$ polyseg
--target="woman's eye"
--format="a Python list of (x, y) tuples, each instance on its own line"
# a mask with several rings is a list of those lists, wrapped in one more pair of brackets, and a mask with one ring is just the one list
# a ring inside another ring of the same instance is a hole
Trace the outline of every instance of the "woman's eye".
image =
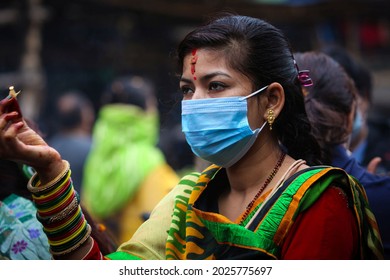
[(211, 82), (209, 86), (209, 91), (221, 91), (225, 89), (226, 87), (227, 86), (222, 83), (218, 82)]
[(186, 86), (182, 86), (181, 89), (181, 90), (184, 96), (185, 95), (191, 93), (193, 93), (193, 91), (190, 87)]

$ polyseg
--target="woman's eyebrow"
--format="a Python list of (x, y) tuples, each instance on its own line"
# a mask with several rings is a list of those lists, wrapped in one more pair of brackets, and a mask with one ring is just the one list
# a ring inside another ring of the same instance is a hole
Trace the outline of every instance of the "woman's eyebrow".
[[(217, 71), (215, 72), (209, 73), (205, 75), (200, 77), (200, 80), (204, 82), (209, 80), (217, 76), (224, 76), (230, 78), (232, 77), (228, 74), (224, 72)], [(192, 79), (189, 79), (182, 76), (180, 80), (180, 81), (188, 83), (192, 83), (193, 82)], [(199, 76), (198, 77), (199, 79)]]
[(224, 72), (216, 71), (217, 72), (213, 72), (205, 75), (199, 78), (204, 81), (209, 80), (217, 76), (224, 76), (230, 78), (231, 78), (231, 76)]
[(187, 78), (184, 78), (183, 75), (180, 79), (180, 82), (188, 83), (192, 83), (192, 80)]

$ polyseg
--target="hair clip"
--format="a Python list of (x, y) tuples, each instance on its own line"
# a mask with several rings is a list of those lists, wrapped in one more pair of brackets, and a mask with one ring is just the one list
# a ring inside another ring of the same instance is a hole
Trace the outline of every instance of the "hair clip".
[(312, 86), (313, 84), (312, 80), (309, 75), (310, 71), (308, 70), (299, 70), (298, 73), (298, 78), (302, 86), (305, 87)]
[(299, 70), (297, 63), (295, 59), (293, 59), (294, 64), (296, 69), (298, 73), (298, 79), (303, 87), (305, 87), (312, 86), (313, 84), (312, 80), (309, 75), (310, 71), (308, 70)]

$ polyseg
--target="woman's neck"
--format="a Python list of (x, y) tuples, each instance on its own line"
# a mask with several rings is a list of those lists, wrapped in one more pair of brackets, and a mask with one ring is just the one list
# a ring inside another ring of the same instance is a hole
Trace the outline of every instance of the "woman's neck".
[(258, 139), (253, 146), (239, 162), (233, 166), (227, 169), (227, 175), (232, 189), (239, 192), (242, 191), (249, 191), (252, 189), (257, 189), (267, 178), (282, 154), (282, 150), (276, 141), (272, 141), (268, 136), (268, 139)]

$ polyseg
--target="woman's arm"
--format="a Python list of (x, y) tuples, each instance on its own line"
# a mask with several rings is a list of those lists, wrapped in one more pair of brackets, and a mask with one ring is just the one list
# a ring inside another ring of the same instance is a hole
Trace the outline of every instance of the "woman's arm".
[(81, 259), (90, 254), (92, 249), (99, 251), (98, 247), (90, 236), (91, 229), (82, 212), (78, 195), (75, 191), (70, 176), (71, 171), (68, 162), (63, 160), (58, 152), (47, 144), (39, 134), (28, 126), (22, 115), (14, 90), (10, 88), (10, 95), (4, 99), (0, 101), (0, 157), (33, 167), (37, 172), (31, 179), (28, 186), (37, 209), (37, 218), (42, 224), (49, 241), (51, 252), (54, 259)]

